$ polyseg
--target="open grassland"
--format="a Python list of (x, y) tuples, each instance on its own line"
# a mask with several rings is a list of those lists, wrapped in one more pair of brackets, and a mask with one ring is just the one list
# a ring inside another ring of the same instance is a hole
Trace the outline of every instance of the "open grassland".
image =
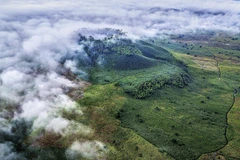
[[(172, 56), (167, 57), (174, 57), (174, 62), (168, 63), (165, 61), (156, 59), (153, 57), (147, 57), (147, 60), (154, 61), (155, 65), (145, 68), (126, 70), (122, 68), (118, 69), (100, 67), (91, 69), (93, 85), (86, 90), (83, 98), (79, 100), (80, 105), (85, 108), (90, 126), (95, 130), (94, 138), (106, 143), (108, 147), (109, 159), (198, 159), (212, 159), (212, 157), (218, 157), (224, 159), (239, 159), (239, 152), (239, 98), (237, 92), (239, 88), (239, 66), (238, 51), (229, 50), (208, 46), (192, 44), (192, 52), (187, 48), (173, 42), (167, 42), (165, 47)], [(175, 75), (176, 73), (180, 75), (185, 74), (188, 76), (188, 82), (180, 87), (177, 85), (181, 80), (174, 81), (172, 77), (167, 75)], [(150, 89), (149, 95), (141, 97), (135, 96), (133, 90), (139, 90), (139, 87), (145, 91)], [(157, 86), (160, 84), (155, 82), (156, 77), (160, 82), (167, 81), (165, 84), (155, 88), (150, 86)], [(138, 56), (144, 56), (146, 50), (140, 49), (143, 54)], [(160, 46), (164, 45), (159, 42), (154, 41)], [(141, 42), (141, 46), (149, 45)], [(125, 61), (130, 57), (123, 57)], [(143, 83), (147, 88), (142, 87)], [(125, 64), (119, 64), (121, 67)]]
[(94, 85), (90, 87), (86, 90), (84, 98), (78, 102), (83, 106), (87, 108), (85, 112), (89, 114), (89, 118), (90, 124), (95, 130), (95, 135), (94, 139), (100, 140), (108, 144), (109, 154), (109, 159), (157, 159), (172, 159), (172, 158), (158, 151), (158, 148), (143, 138), (131, 129), (127, 128), (121, 126), (121, 122), (116, 118), (120, 115), (117, 114), (122, 110), (122, 106), (128, 101), (128, 99), (121, 88), (117, 87), (112, 84), (105, 85)]
[(216, 49), (212, 47), (212, 52), (216, 55), (216, 59), (219, 63), (219, 67), (221, 72), (221, 81), (223, 81), (226, 85), (230, 87), (234, 90), (232, 96), (233, 101), (232, 102), (232, 107), (227, 114), (227, 118), (228, 124), (226, 130), (226, 137), (228, 141), (228, 144), (222, 148), (211, 153), (201, 156), (200, 159), (213, 159), (213, 158), (225, 160), (233, 160), (240, 159), (240, 130), (239, 125), (240, 127), (239, 120), (239, 94), (240, 80), (239, 76), (240, 70), (240, 63), (239, 59), (233, 56), (229, 56), (224, 54), (216, 54)]

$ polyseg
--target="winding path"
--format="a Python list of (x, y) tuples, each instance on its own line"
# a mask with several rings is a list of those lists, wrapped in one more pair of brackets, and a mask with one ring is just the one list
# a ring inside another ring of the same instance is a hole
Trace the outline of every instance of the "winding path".
[(209, 50), (208, 48), (205, 49), (212, 55), (214, 60), (215, 60), (216, 64), (216, 66), (218, 69), (218, 77), (220, 80), (221, 76), (221, 70), (219, 66), (219, 63), (221, 63), (217, 60), (215, 55), (210, 51)]
[(218, 69), (218, 76), (220, 80), (221, 77), (221, 70), (219, 66), (219, 62), (216, 58), (216, 56), (214, 56), (214, 60), (216, 61), (216, 65)]
[[(229, 109), (227, 110), (226, 114), (225, 118), (226, 116), (226, 120), (224, 134), (226, 140), (226, 144), (222, 147), (213, 152), (213, 156), (212, 159), (215, 160), (216, 156), (217, 156), (217, 152), (222, 149), (229, 144), (229, 141), (227, 136), (228, 122), (228, 113), (230, 112), (234, 105), (236, 100), (236, 96), (238, 93), (239, 92), (238, 89), (234, 88), (233, 87), (234, 92), (233, 90), (232, 101), (232, 103)], [(213, 57), (213, 58), (216, 62), (216, 66), (218, 69), (218, 78), (220, 79), (222, 75), (221, 70), (221, 68), (219, 66), (219, 61), (217, 60), (215, 55), (210, 51), (209, 50), (207, 47), (206, 49)], [(225, 83), (230, 89), (231, 87), (227, 82), (223, 81), (221, 82)], [(207, 152), (206, 154), (208, 154)], [(232, 158), (234, 158), (233, 156)]]

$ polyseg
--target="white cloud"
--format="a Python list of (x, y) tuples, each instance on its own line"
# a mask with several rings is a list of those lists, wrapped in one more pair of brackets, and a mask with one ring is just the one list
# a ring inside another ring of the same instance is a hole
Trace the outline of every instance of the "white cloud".
[[(240, 26), (238, 21), (239, 17), (239, 12), (240, 2), (236, 1), (226, 1), (222, 0), (206, 1), (200, 0), (188, 1), (172, 0), (166, 1), (160, 0), (152, 0), (147, 3), (142, 0), (138, 1), (134, 0), (126, 1), (98, 1), (94, 0), (86, 1), (65, 1), (61, 0), (56, 2), (57, 1), (50, 1), (23, 1), (11, 1), (5, 2), (0, 6), (1, 14), (10, 16), (8, 19), (26, 22), (26, 18), (21, 18), (27, 15), (29, 19), (25, 25), (32, 26), (33, 31), (44, 34), (45, 31), (52, 27), (58, 29), (58, 34), (68, 35), (74, 30), (81, 28), (94, 28), (94, 29), (107, 27), (119, 29), (120, 28), (127, 32), (134, 37), (145, 36), (151, 36), (157, 32), (182, 32), (187, 30), (204, 29), (218, 29), (238, 31)], [(13, 17), (17, 15), (21, 15), (21, 17)], [(219, 19), (225, 19), (221, 23)], [(34, 17), (38, 17), (37, 22)]]
[(77, 73), (78, 69), (77, 70), (77, 65), (78, 65), (76, 60), (67, 60), (64, 64), (64, 65), (66, 68), (71, 70), (71, 72), (76, 73)]
[(4, 72), (1, 74), (1, 78), (3, 85), (6, 85), (10, 87), (10, 86), (23, 82), (24, 78), (25, 78), (25, 74), (20, 72), (16, 70), (12, 70)]
[(84, 157), (82, 158), (93, 159), (103, 159), (103, 154), (106, 153), (106, 149), (105, 149), (103, 144), (101, 142), (95, 141), (89, 141), (83, 142), (75, 141), (71, 146), (67, 152), (66, 153), (70, 160), (71, 159), (77, 159), (81, 158), (78, 156)]
[(30, 120), (31, 120), (37, 117), (38, 117), (39, 113), (46, 112), (50, 111), (49, 110), (48, 106), (45, 101), (41, 101), (37, 99), (35, 99), (24, 103), (22, 106), (23, 113), (22, 111), (21, 116), (22, 117), (26, 118)]
[(66, 129), (69, 124), (69, 121), (60, 117), (52, 119), (48, 125), (46, 126), (46, 130), (49, 131), (53, 131), (53, 132), (62, 134), (64, 129)]

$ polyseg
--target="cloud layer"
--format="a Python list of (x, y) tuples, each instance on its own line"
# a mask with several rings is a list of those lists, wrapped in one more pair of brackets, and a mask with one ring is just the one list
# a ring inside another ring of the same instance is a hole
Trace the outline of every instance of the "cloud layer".
[[(32, 122), (31, 130), (34, 131), (40, 129), (62, 135), (73, 134), (77, 128), (79, 134), (86, 135), (94, 133), (91, 128), (80, 123), (67, 119), (62, 116), (62, 111), (75, 111), (80, 117), (85, 113), (81, 109), (66, 93), (73, 88), (82, 88), (78, 81), (73, 81), (64, 76), (68, 70), (82, 77), (87, 77), (86, 73), (76, 66), (79, 66), (78, 57), (83, 57), (87, 58), (80, 45), (77, 42), (79, 33), (90, 36), (101, 38), (110, 34), (111, 30), (101, 30), (105, 28), (120, 29), (127, 33), (127, 37), (135, 39), (146, 37), (150, 37), (163, 34), (177, 34), (187, 32), (194, 32), (198, 30), (220, 30), (229, 31), (237, 33), (240, 31), (240, 2), (236, 1), (215, 0), (211, 1), (196, 0), (192, 1), (168, 0), (169, 1), (157, 0), (151, 0), (147, 2), (142, 0), (119, 1), (115, 0), (110, 1), (104, 0), (101, 1), (91, 0), (85, 2), (70, 0), (66, 1), (46, 0), (26, 0), (20, 1), (14, 0), (0, 1), (0, 123), (1, 133), (13, 134), (11, 122), (15, 120), (24, 119)], [(77, 149), (83, 157), (95, 157), (99, 155), (97, 151), (89, 149), (92, 145), (98, 148), (102, 148), (102, 143), (95, 141), (91, 142), (86, 140), (85, 142), (74, 142), (70, 148), (75, 152)], [(0, 139), (0, 159), (13, 159), (14, 156), (23, 158), (21, 154), (15, 153), (13, 142)]]
[(68, 1), (28, 1), (24, 2), (14, 1), (7, 1), (0, 6), (1, 14), (2, 19), (10, 19), (25, 22), (31, 19), (36, 19), (30, 23), (27, 24), (31, 25), (43, 25), (41, 22), (45, 21), (55, 27), (65, 26), (65, 29), (89, 28), (99, 29), (100, 28), (113, 28), (117, 29), (121, 28), (133, 37), (146, 36), (152, 36), (158, 33), (177, 33), (187, 31), (194, 31), (197, 29), (208, 29), (213, 30), (218, 29), (222, 30), (239, 31), (240, 24), (238, 20), (239, 18), (239, 12), (240, 2), (236, 1), (226, 1), (222, 0), (206, 1), (201, 0), (187, 1), (172, 0), (166, 1), (152, 0), (147, 3), (141, 0), (139, 1), (133, 0), (120, 2), (115, 0), (113, 1), (108, 1), (104, 0), (99, 2), (94, 0), (83, 2), (82, 1), (78, 2), (72, 0)]

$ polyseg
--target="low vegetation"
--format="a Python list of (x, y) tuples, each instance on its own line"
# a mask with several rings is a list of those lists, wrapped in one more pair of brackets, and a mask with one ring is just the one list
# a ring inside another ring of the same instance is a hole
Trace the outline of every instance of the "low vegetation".
[[(211, 159), (212, 156), (224, 159), (235, 159), (239, 158), (239, 129), (238, 125), (239, 99), (237, 92), (239, 89), (239, 67), (240, 61), (237, 56), (239, 51), (226, 49), (219, 44), (217, 48), (211, 44), (216, 44), (210, 37), (209, 44), (203, 44), (200, 38), (190, 43), (188, 37), (182, 39), (174, 37), (173, 39), (161, 40), (157, 39), (147, 42), (140, 41), (140, 42), (130, 44), (137, 47), (141, 54), (130, 53), (130, 49), (126, 47), (126, 54), (122, 54), (123, 50), (117, 51), (107, 55), (103, 54), (106, 65), (99, 64), (94, 66), (90, 69), (90, 81), (94, 84), (85, 91), (83, 98), (79, 100), (80, 105), (85, 108), (90, 126), (95, 130), (94, 138), (106, 143), (108, 147), (109, 159), (198, 159)], [(137, 58), (141, 58), (135, 64), (134, 60)]]

